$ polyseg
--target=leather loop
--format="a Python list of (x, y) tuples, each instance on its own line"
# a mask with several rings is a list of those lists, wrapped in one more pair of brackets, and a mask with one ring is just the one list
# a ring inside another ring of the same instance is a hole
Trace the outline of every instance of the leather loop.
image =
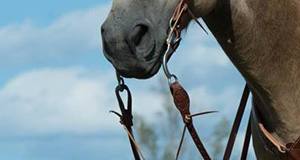
[[(122, 84), (117, 86), (115, 91), (119, 105), (121, 112), (122, 112), (121, 123), (125, 125), (127, 128), (133, 126), (133, 123), (132, 118), (133, 120), (132, 111), (132, 98), (131, 93), (129, 89), (125, 84)], [(123, 92), (126, 91), (127, 93), (127, 107), (126, 109), (123, 101), (120, 95), (121, 92)]]
[[(110, 111), (113, 113), (114, 113), (120, 117), (120, 122), (125, 128), (128, 133), (128, 136), (132, 150), (135, 160), (140, 160), (141, 158), (139, 154), (137, 145), (136, 145), (134, 137), (132, 133), (132, 129), (133, 123), (132, 118), (133, 120), (132, 111), (132, 98), (131, 93), (127, 85), (125, 85), (124, 79), (121, 84), (119, 80), (119, 85), (116, 87), (115, 92), (118, 102), (120, 110), (121, 110), (121, 114), (118, 113), (114, 111)], [(125, 108), (125, 106), (121, 96), (120, 93), (126, 91), (127, 93), (127, 108)]]

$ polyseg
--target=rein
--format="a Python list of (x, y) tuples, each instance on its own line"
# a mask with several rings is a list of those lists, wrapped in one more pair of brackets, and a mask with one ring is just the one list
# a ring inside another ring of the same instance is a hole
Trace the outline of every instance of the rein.
[[(205, 32), (207, 34), (207, 32), (191, 11), (188, 6), (189, 0), (181, 0), (177, 6), (170, 20), (169, 25), (169, 33), (166, 41), (167, 45), (167, 48), (163, 58), (163, 69), (169, 83), (170, 91), (174, 101), (174, 104), (181, 114), (183, 121), (185, 125), (176, 156), (176, 160), (179, 158), (180, 150), (182, 146), (183, 141), (186, 130), (188, 130), (199, 152), (205, 160), (211, 160), (211, 159), (195, 128), (193, 122), (194, 117), (202, 115), (211, 113), (215, 113), (217, 111), (211, 111), (194, 114), (190, 114), (190, 101), (189, 96), (185, 89), (181, 86), (176, 75), (170, 72), (167, 65), (168, 61), (179, 46), (181, 39), (181, 31), (185, 28), (182, 19), (184, 14), (188, 14)], [(133, 123), (132, 120), (132, 99), (131, 94), (129, 89), (125, 83), (124, 79), (117, 73), (118, 84), (116, 88), (115, 92), (119, 105), (122, 114), (114, 111), (110, 111), (115, 114), (120, 118), (120, 122), (123, 126), (128, 136), (131, 146), (132, 150), (135, 160), (145, 159), (140, 150), (135, 140), (132, 130)], [(124, 106), (123, 101), (119, 93), (125, 91), (127, 92), (127, 110)], [(236, 132), (232, 132), (233, 136), (232, 135), (228, 143), (233, 144), (236, 136)], [(247, 100), (249, 93), (241, 103), (240, 107), (245, 108)], [(227, 151), (231, 153), (232, 148)], [(233, 127), (238, 129), (239, 124), (238, 127)], [(246, 86), (245, 90), (248, 88)]]
[[(190, 115), (189, 106), (189, 96), (185, 90), (180, 84), (176, 75), (172, 74), (171, 73), (168, 68), (168, 61), (173, 54), (176, 50), (180, 43), (181, 37), (181, 32), (183, 28), (182, 19), (184, 12), (190, 15), (192, 19), (194, 19), (201, 28), (207, 33), (203, 26), (200, 23), (188, 7), (188, 0), (182, 0), (177, 6), (173, 15), (170, 21), (170, 31), (167, 40), (167, 49), (164, 55), (163, 60), (163, 67), (165, 75), (168, 79), (171, 92), (173, 96), (174, 102), (177, 108), (180, 112), (182, 116), (183, 121), (185, 124), (184, 133), (187, 128), (199, 152), (205, 160), (209, 160), (211, 159), (208, 153), (200, 139), (194, 127), (192, 119), (193, 116)], [(246, 84), (244, 91), (240, 104), (236, 117), (235, 121), (233, 125), (224, 156), (223, 160), (228, 160), (232, 152), (233, 148), (243, 115), (250, 92)], [(246, 158), (248, 152), (248, 148), (251, 134), (250, 133), (251, 130), (250, 125), (250, 119), (249, 121), (248, 127), (243, 149), (242, 156)], [(177, 153), (176, 159), (178, 158), (179, 150)], [(181, 144), (180, 142), (179, 149), (180, 151)]]
[[(182, 18), (184, 14), (188, 14), (198, 23), (201, 28), (205, 31), (204, 27), (201, 25), (188, 6), (188, 0), (181, 0), (175, 10), (173, 15), (170, 20), (169, 25), (170, 30), (166, 41), (167, 45), (167, 49), (164, 55), (163, 60), (163, 69), (166, 76), (169, 82), (169, 85), (172, 96), (173, 96), (174, 104), (181, 114), (183, 121), (185, 124), (184, 130), (176, 156), (176, 159), (178, 159), (183, 140), (187, 128), (199, 152), (205, 160), (209, 160), (211, 159), (194, 126), (192, 117), (196, 116), (191, 115), (190, 110), (190, 101), (189, 96), (185, 89), (181, 86), (176, 75), (172, 74), (169, 70), (167, 65), (168, 61), (179, 46), (181, 39), (181, 32), (184, 27), (182, 22)], [(214, 111), (208, 112), (197, 114), (195, 115), (200, 115), (204, 114), (213, 113)]]

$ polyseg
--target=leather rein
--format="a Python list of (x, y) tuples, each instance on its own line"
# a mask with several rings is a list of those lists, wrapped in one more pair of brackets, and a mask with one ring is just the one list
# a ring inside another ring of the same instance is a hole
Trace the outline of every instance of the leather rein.
[[(169, 22), (169, 33), (166, 42), (167, 48), (163, 58), (163, 69), (169, 83), (170, 91), (176, 107), (179, 111), (182, 117), (182, 119), (185, 125), (176, 156), (176, 160), (178, 159), (184, 136), (186, 130), (188, 130), (199, 152), (205, 160), (209, 160), (211, 159), (194, 126), (193, 122), (193, 118), (197, 116), (216, 112), (214, 111), (205, 112), (194, 114), (190, 114), (190, 101), (188, 93), (180, 84), (176, 75), (171, 73), (168, 68), (168, 61), (179, 46), (181, 39), (181, 33), (185, 26), (183, 19), (185, 15), (189, 16), (207, 33), (204, 28), (194, 15), (189, 6), (189, 0), (180, 0)], [(123, 78), (117, 73), (118, 85), (116, 88), (115, 92), (121, 112), (121, 114), (114, 111), (110, 111), (120, 117), (120, 122), (124, 127), (129, 139), (135, 160), (145, 159), (141, 152), (141, 151), (135, 140), (132, 130), (133, 123), (132, 120), (132, 99), (130, 91)], [(244, 113), (250, 92), (249, 88), (246, 84), (244, 90), (232, 128), (223, 159), (226, 160), (230, 159), (233, 148)], [(300, 158), (300, 137), (295, 143), (289, 144), (289, 149), (277, 141), (264, 127), (261, 122), (259, 124), (259, 129), (266, 140), (275, 146), (276, 149), (281, 153), (292, 159), (299, 156)], [(251, 137), (251, 124), (250, 122), (251, 118), (249, 117), (244, 143), (241, 155), (241, 159), (246, 159)], [(121, 97), (120, 93), (125, 91), (127, 92), (127, 106), (126, 108)]]

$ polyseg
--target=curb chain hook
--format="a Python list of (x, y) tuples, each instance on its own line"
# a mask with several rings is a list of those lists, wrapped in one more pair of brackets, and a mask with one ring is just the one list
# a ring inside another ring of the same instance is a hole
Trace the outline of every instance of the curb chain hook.
[(116, 70), (116, 75), (118, 83), (118, 85), (125, 85), (125, 81), (124, 80), (118, 72)]

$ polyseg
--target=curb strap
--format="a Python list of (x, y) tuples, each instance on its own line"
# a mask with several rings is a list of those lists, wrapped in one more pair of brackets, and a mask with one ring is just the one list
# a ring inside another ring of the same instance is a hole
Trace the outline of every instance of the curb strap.
[[(188, 94), (185, 90), (179, 83), (180, 82), (175, 81), (174, 83), (170, 84), (170, 88), (174, 101), (175, 105), (181, 114), (183, 120), (185, 124), (185, 129), (183, 130), (188, 130), (198, 150), (201, 154), (202, 156), (205, 160), (209, 160), (211, 159), (202, 142), (199, 137), (195, 128), (193, 124), (192, 117), (190, 113), (190, 100)], [(177, 157), (178, 159), (179, 150), (177, 153)], [(180, 148), (181, 146), (182, 142), (181, 144), (180, 142)]]
[[(120, 122), (124, 127), (125, 131), (127, 132), (130, 143), (135, 160), (141, 160), (141, 156), (143, 160), (144, 158), (134, 138), (132, 131), (133, 122), (132, 119), (133, 119), (132, 112), (132, 98), (131, 93), (128, 87), (125, 83), (123, 79), (117, 74), (118, 81), (119, 83), (115, 90), (115, 92), (119, 106), (120, 110), (121, 110), (121, 114), (117, 112), (113, 111), (111, 111), (109, 112), (116, 114), (119, 118), (120, 116)], [(127, 108), (125, 108), (125, 106), (121, 96), (120, 93), (124, 92), (125, 90), (127, 93)]]

